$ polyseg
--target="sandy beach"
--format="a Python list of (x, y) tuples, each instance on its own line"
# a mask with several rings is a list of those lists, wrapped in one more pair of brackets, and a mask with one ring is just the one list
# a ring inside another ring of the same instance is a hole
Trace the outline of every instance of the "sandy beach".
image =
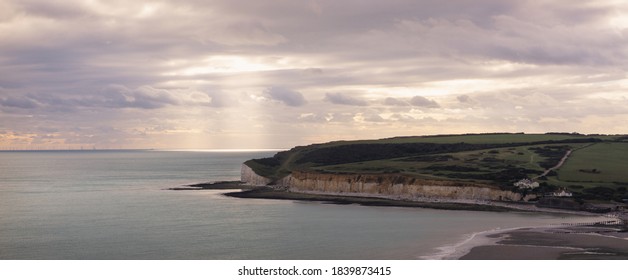
[[(554, 260), (558, 259), (575, 260), (579, 259), (590, 260), (600, 259), (609, 260), (628, 260), (628, 232), (617, 226), (601, 226), (564, 226), (533, 228), (523, 228), (482, 234), (476, 241), (469, 243), (471, 247), (469, 251), (458, 259), (465, 260)], [(460, 251), (466, 252), (463, 247)]]

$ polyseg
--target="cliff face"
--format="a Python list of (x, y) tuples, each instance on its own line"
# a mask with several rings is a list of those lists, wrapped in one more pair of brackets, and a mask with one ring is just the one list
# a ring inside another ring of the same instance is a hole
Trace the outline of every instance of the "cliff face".
[(259, 175), (254, 172), (251, 168), (244, 164), (242, 164), (241, 169), (241, 181), (250, 185), (255, 186), (264, 186), (269, 184), (272, 180), (268, 178)]
[[(483, 200), (506, 201), (527, 201), (533, 197), (528, 196), (524, 197), (520, 194), (497, 189), (488, 185), (474, 184), (452, 181), (422, 180), (400, 175), (388, 174), (367, 175), (353, 174), (327, 174), (303, 172), (295, 172), (273, 183), (278, 187), (285, 188), (292, 192), (315, 193), (354, 196), (366, 196), (379, 197), (400, 200), (411, 200), (415, 201), (436, 200)], [(269, 179), (256, 175), (248, 175), (253, 172), (248, 166), (247, 177), (243, 176), (242, 181), (249, 183), (255, 181), (257, 186), (262, 182), (270, 182)], [(267, 179), (265, 181), (259, 178)]]
[(487, 185), (473, 184), (451, 181), (421, 180), (399, 175), (368, 175), (350, 174), (346, 175), (293, 172), (292, 174), (278, 181), (277, 185), (288, 188), (290, 191), (301, 192), (331, 193), (345, 195), (386, 197), (385, 198), (409, 200), (443, 199), (456, 200), (467, 200), (526, 201), (532, 197), (524, 197), (520, 194), (497, 189)]

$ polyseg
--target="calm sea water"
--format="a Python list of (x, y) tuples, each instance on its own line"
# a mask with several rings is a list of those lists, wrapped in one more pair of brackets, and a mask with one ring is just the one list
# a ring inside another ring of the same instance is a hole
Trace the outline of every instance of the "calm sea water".
[(564, 221), (565, 216), (523, 213), (501, 213), (400, 208), (371, 207), (273, 200), (261, 200), (230, 198), (222, 195), (223, 191), (170, 191), (165, 188), (192, 183), (239, 179), (240, 164), (247, 159), (270, 156), (273, 152), (101, 151), (0, 152), (0, 259), (413, 259), (438, 253), (437, 247), (458, 242), (470, 233), (500, 228), (551, 224)]

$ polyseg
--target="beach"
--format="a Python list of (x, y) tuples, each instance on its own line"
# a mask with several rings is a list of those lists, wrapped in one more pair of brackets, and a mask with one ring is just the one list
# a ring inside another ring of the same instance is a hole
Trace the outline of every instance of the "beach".
[(580, 259), (589, 260), (601, 259), (608, 260), (628, 260), (628, 232), (619, 226), (594, 225), (596, 226), (564, 226), (529, 228), (522, 228), (497, 232), (488, 232), (477, 238), (468, 252), (459, 258), (463, 260), (555, 260), (559, 259), (574, 260)]

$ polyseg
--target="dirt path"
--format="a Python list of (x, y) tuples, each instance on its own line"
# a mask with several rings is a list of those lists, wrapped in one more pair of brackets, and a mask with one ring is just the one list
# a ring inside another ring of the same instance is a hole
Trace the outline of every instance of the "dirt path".
[(548, 169), (542, 174), (533, 178), (533, 179), (537, 179), (541, 177), (545, 176), (550, 172), (559, 168), (563, 165), (572, 152), (574, 150), (568, 150), (556, 166), (552, 167)]

